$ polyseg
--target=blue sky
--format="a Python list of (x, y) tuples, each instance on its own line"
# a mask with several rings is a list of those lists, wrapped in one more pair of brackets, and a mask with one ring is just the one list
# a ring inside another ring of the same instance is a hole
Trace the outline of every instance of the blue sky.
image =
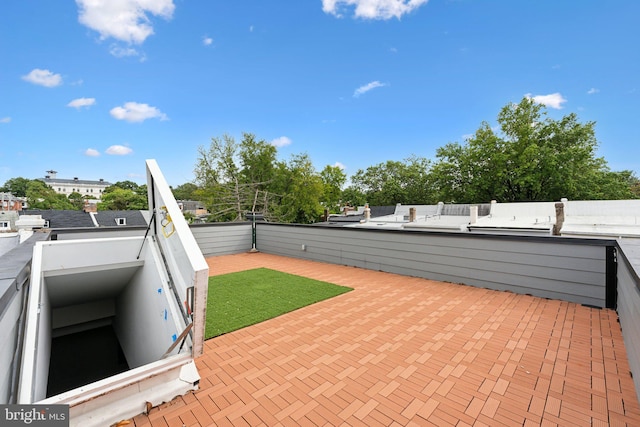
[(403, 160), (413, 154), (433, 159), (437, 148), (473, 133), (484, 119), (494, 126), (499, 109), (528, 95), (545, 104), (552, 119), (574, 112), (582, 122), (595, 121), (600, 154), (613, 170), (630, 169), (640, 173), (640, 24), (640, 1), (626, 0), (568, 2), (551, 0), (128, 0), (4, 0), (0, 20), (0, 184), (13, 177), (37, 178), (54, 168), (60, 178), (100, 179), (144, 183), (144, 159), (155, 158), (172, 186), (192, 181), (198, 146), (208, 146), (212, 137), (228, 134), (239, 140), (244, 131), (277, 145), (280, 160), (306, 151), (319, 171), (326, 165), (341, 165), (347, 174), (389, 160)]

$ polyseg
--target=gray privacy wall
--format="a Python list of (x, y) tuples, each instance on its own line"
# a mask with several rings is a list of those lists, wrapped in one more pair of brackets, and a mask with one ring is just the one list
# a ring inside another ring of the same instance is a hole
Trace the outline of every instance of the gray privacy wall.
[(246, 222), (242, 223), (227, 223), (197, 224), (191, 225), (190, 228), (204, 256), (222, 255), (240, 253), (249, 251), (252, 247), (252, 232), (251, 223)]
[(601, 307), (606, 306), (606, 248), (612, 241), (541, 237), (474, 235), (455, 233), (355, 229), (259, 223), (257, 227), (257, 249), (262, 252), (382, 271), (498, 290), (504, 290)]
[(623, 334), (624, 341), (631, 372), (635, 373), (634, 380), (637, 395), (640, 396), (640, 290), (638, 287), (640, 284), (640, 280), (638, 268), (640, 267), (640, 245), (629, 245), (624, 239), (620, 242), (621, 250), (618, 257), (617, 276), (617, 287), (618, 291), (617, 304), (617, 310)]

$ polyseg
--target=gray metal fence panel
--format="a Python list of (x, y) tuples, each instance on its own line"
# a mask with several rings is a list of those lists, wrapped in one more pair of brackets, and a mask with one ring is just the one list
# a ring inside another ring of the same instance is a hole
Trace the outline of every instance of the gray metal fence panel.
[(462, 236), (444, 233), (412, 232), (397, 232), (273, 224), (258, 224), (257, 235), (257, 247), (260, 251), (287, 256), (390, 272), (499, 290), (507, 290), (601, 307), (605, 306), (606, 275), (605, 245), (583, 240), (577, 240), (525, 237), (502, 238), (497, 236), (477, 235)]
[(204, 256), (232, 254), (246, 252), (250, 250), (252, 246), (252, 231), (250, 223), (245, 223), (231, 224), (225, 223), (215, 224), (198, 225), (192, 225), (190, 228)]
[(639, 271), (640, 267), (637, 257), (631, 255), (633, 248), (623, 244), (621, 248), (622, 250), (618, 257), (617, 277), (618, 285), (617, 310), (623, 335), (626, 350), (631, 372), (634, 374), (634, 381), (637, 395), (640, 396), (640, 287)]

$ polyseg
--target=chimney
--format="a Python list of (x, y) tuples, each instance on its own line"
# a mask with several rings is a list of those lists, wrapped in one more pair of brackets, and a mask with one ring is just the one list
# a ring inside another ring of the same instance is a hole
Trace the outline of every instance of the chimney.
[(561, 231), (564, 221), (565, 217), (564, 212), (564, 203), (560, 202), (555, 204), (556, 221), (553, 227), (552, 234), (557, 236), (561, 235)]
[(89, 203), (89, 201), (87, 200), (85, 200), (83, 210), (86, 213), (97, 212), (97, 205), (95, 204)]
[(409, 222), (415, 222), (416, 220), (416, 208), (414, 207), (410, 207), (409, 212)]

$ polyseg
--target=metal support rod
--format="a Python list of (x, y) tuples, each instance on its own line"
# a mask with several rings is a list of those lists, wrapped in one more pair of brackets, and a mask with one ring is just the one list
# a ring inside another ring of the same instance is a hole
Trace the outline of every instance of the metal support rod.
[(155, 218), (155, 210), (154, 208), (152, 215), (151, 220), (150, 218), (149, 224), (146, 230), (140, 249), (136, 258), (137, 259), (139, 259), (145, 242), (151, 227)]

